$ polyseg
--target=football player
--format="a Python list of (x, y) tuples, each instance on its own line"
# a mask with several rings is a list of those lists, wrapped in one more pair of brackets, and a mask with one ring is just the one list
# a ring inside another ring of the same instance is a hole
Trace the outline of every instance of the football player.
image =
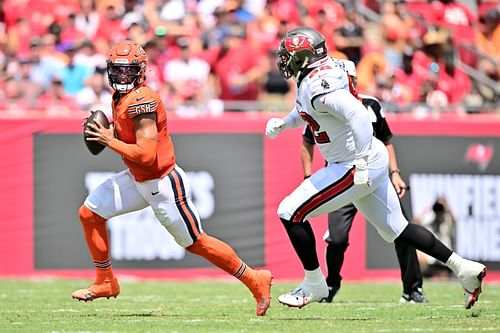
[(109, 82), (114, 91), (112, 105), (114, 125), (108, 129), (97, 123), (87, 130), (91, 140), (96, 141), (106, 146), (121, 156), (127, 169), (109, 178), (89, 194), (79, 211), (80, 220), (83, 227), (86, 242), (95, 265), (96, 273), (95, 282), (90, 287), (73, 292), (72, 296), (79, 300), (87, 301), (102, 297), (116, 297), (120, 291), (119, 283), (112, 270), (106, 221), (112, 217), (151, 206), (158, 220), (173, 237), (178, 244), (192, 253), (203, 257), (216, 266), (237, 278), (250, 290), (256, 300), (256, 314), (260, 316), (264, 315), (270, 304), (271, 273), (267, 270), (254, 270), (241, 260), (229, 245), (209, 235), (203, 231), (199, 216), (191, 199), (191, 192), (185, 172), (176, 163), (174, 148), (167, 126), (167, 115), (162, 99), (145, 84), (147, 63), (147, 57), (143, 47), (132, 41), (122, 41), (112, 47), (107, 56), (107, 70)]
[[(344, 254), (349, 244), (349, 232), (358, 209), (351, 203), (328, 214), (328, 228), (325, 237), (327, 243), (326, 258), (328, 273), (326, 280), (329, 290), (328, 296), (319, 302), (330, 303), (340, 288), (342, 278), (340, 273), (344, 260)], [(382, 141), (387, 148), (389, 159), (390, 179), (400, 198), (404, 197), (407, 187), (400, 174), (394, 147), (390, 141), (393, 135), (385, 118), (382, 106), (378, 100), (374, 97), (359, 94), (362, 103), (369, 111), (375, 137)], [(400, 303), (423, 303), (427, 302), (422, 289), (423, 280), (415, 248), (399, 241), (395, 246), (400, 267), (403, 286), (403, 293), (400, 299)], [(309, 178), (312, 173), (312, 164), (315, 141), (313, 132), (310, 127), (306, 125), (303, 135), (301, 150), (301, 160), (304, 172), (304, 179)], [(352, 86), (355, 92), (357, 80), (355, 64), (349, 60), (337, 60), (349, 75)]]
[(302, 307), (312, 302), (317, 302), (328, 296), (328, 286), (321, 271), (316, 251), (314, 234), (308, 219), (315, 216), (334, 211), (350, 203), (354, 205), (378, 231), (382, 238), (388, 242), (406, 243), (446, 264), (456, 275), (464, 290), (465, 308), (472, 307), (480, 294), (482, 281), (486, 273), (486, 267), (482, 264), (462, 258), (448, 248), (426, 229), (419, 225), (409, 223), (403, 215), (396, 191), (389, 179), (389, 160), (387, 150), (382, 142), (374, 137), (369, 112), (358, 99), (351, 94), (348, 76), (328, 55), (324, 37), (313, 28), (300, 27), (286, 33), (278, 50), (278, 68), (285, 79), (293, 78), (297, 85), (297, 100), (294, 108), (286, 117), (269, 119), (266, 125), (266, 135), (270, 138), (276, 138), (282, 130), (303, 126), (306, 121), (313, 132), (315, 141), (323, 158), (328, 164), (303, 181), (295, 190), (281, 201), (277, 213), (304, 268), (305, 277), (298, 287), (278, 297), (280, 303), (293, 307)]

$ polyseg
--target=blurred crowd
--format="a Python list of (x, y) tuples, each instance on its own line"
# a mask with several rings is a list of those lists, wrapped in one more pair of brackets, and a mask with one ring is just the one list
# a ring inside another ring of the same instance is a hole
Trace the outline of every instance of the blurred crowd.
[[(281, 79), (276, 67), (276, 49), (285, 31), (298, 26), (311, 26), (324, 34), (332, 57), (353, 60), (357, 66), (359, 92), (376, 96), (384, 102), (387, 112), (413, 112), (420, 114), (446, 112), (489, 111), (498, 109), (498, 93), (488, 82), (498, 83), (500, 68), (500, 11), (498, 1), (398, 1), (234, 0), (0, 0), (0, 113), (15, 115), (37, 110), (51, 116), (69, 116), (76, 110), (100, 109), (109, 112), (112, 92), (107, 82), (106, 54), (112, 44), (125, 38), (134, 40), (144, 46), (149, 57), (147, 83), (161, 94), (169, 110), (188, 115), (210, 112), (257, 110), (287, 110), (293, 103), (293, 83)], [(469, 77), (471, 70), (486, 80), (474, 80)]]

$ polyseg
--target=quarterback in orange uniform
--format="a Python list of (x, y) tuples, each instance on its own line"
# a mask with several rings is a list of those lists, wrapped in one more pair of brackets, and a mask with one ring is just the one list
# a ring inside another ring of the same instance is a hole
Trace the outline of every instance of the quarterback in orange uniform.
[(113, 47), (109, 52), (107, 60), (107, 71), (110, 84), (115, 91), (112, 104), (114, 124), (108, 129), (96, 123), (91, 125), (86, 134), (92, 135), (88, 139), (105, 145), (120, 155), (128, 168), (108, 179), (89, 194), (79, 211), (79, 215), (83, 228), (86, 241), (96, 269), (96, 280), (90, 287), (73, 292), (72, 297), (80, 300), (87, 301), (102, 297), (116, 297), (120, 291), (119, 283), (112, 270), (109, 249), (108, 234), (105, 223), (109, 218), (151, 206), (158, 220), (174, 238), (176, 242), (190, 252), (201, 256), (216, 266), (234, 276), (247, 286), (257, 301), (256, 312), (258, 316), (264, 315), (270, 304), (271, 273), (266, 270), (255, 270), (246, 265), (229, 245), (203, 232), (199, 216), (191, 199), (191, 191), (184, 171), (176, 164), (173, 144), (167, 128), (167, 116), (165, 108), (159, 96), (144, 83), (147, 64), (147, 57), (143, 48), (133, 41), (122, 41)]

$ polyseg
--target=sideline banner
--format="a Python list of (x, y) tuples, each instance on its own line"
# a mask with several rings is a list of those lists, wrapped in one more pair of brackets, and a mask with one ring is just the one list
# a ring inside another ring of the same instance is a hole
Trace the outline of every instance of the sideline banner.
[[(194, 190), (193, 196), (207, 232), (228, 242), (252, 266), (270, 268), (277, 279), (297, 279), (302, 277), (302, 270), (276, 213), (279, 202), (302, 181), (300, 158), (301, 129), (287, 131), (274, 140), (266, 139), (263, 134), (268, 115), (227, 114), (219, 118), (169, 119), (169, 128), (173, 136), (179, 165), (188, 173)], [(108, 151), (96, 158), (88, 153), (81, 137), (81, 119), (0, 119), (0, 150), (3, 156), (0, 169), (0, 277), (47, 275), (74, 277), (93, 277), (92, 265), (86, 249), (76, 211), (88, 192), (110, 174), (124, 168), (118, 156)], [(403, 175), (412, 188), (403, 204), (414, 214), (426, 208), (436, 195), (445, 191), (458, 218), (457, 251), (467, 256), (485, 261), (490, 265), (489, 279), (500, 278), (498, 252), (499, 212), (498, 186), (500, 122), (492, 117), (483, 120), (449, 119), (418, 121), (401, 118), (389, 119)], [(193, 278), (227, 275), (177, 247), (147, 209), (109, 222), (113, 263), (119, 273), (148, 278)], [(342, 273), (345, 279), (399, 278), (399, 272), (392, 244), (384, 243), (358, 214), (351, 231), (350, 243)], [(326, 227), (326, 217), (319, 217), (311, 221), (317, 237), (318, 255), (323, 259), (325, 244), (321, 239)], [(314, 160), (317, 168), (323, 163), (319, 157)]]

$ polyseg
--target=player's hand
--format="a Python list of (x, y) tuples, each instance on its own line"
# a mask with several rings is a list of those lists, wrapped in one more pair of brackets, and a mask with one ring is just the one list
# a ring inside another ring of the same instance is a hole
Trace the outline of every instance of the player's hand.
[(91, 128), (86, 130), (86, 133), (90, 135), (91, 136), (86, 139), (89, 141), (96, 141), (104, 145), (108, 145), (109, 142), (114, 139), (114, 125), (112, 124), (111, 123), (109, 129), (103, 126), (99, 123), (95, 122), (88, 125)]
[(96, 111), (92, 110), (90, 111), (90, 115), (89, 115), (83, 119), (82, 124), (81, 122), (82, 127), (85, 126), (85, 122), (86, 123), (88, 118)]
[(399, 198), (401, 198), (405, 195), (407, 188), (407, 186), (403, 179), (401, 177), (399, 173), (400, 172), (392, 172), (391, 177), (391, 181), (397, 193)]
[(371, 185), (371, 180), (369, 177), (368, 167), (367, 163), (366, 158), (361, 158), (356, 160), (355, 159), (354, 165), (355, 163), (354, 184), (360, 186), (361, 186), (365, 188), (369, 188)]
[(272, 118), (267, 121), (266, 128), (266, 133), (265, 133), (268, 138), (276, 138), (280, 133), (283, 129), (284, 123), (285, 123), (283, 119), (279, 118)]

